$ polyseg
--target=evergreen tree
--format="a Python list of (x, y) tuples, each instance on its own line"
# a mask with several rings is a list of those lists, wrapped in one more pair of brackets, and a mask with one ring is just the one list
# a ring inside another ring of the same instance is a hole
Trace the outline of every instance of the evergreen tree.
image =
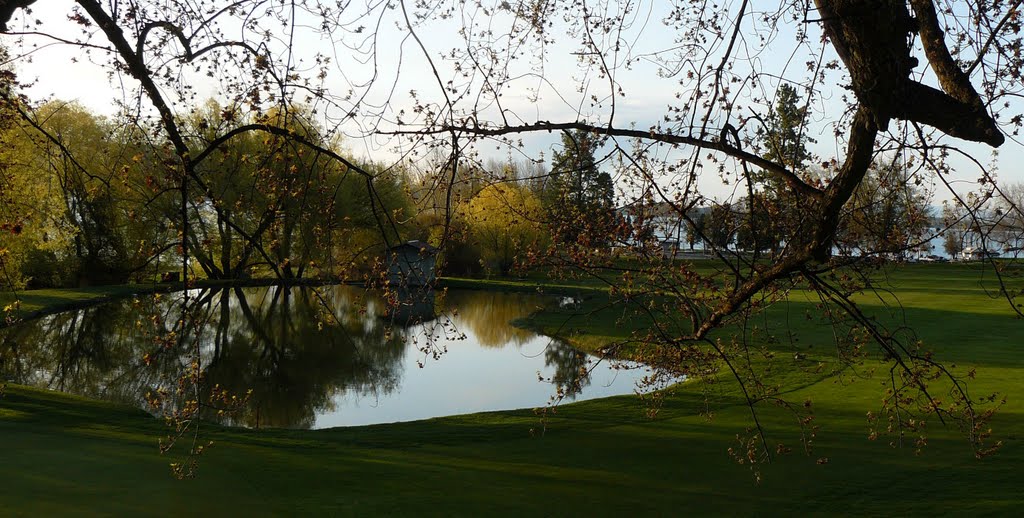
[(564, 242), (576, 242), (585, 236), (592, 240), (605, 241), (612, 216), (614, 205), (614, 188), (611, 176), (598, 170), (594, 154), (600, 143), (596, 135), (583, 131), (578, 130), (562, 133), (562, 150), (554, 152), (551, 172), (552, 177), (541, 199), (555, 226), (554, 233), (557, 239)]
[[(808, 162), (812, 157), (805, 144), (816, 142), (805, 133), (805, 125), (808, 114), (806, 106), (801, 106), (801, 99), (795, 87), (783, 83), (778, 90), (774, 109), (767, 118), (766, 127), (760, 133), (761, 144), (765, 147), (764, 157), (783, 166), (798, 175), (806, 172)], [(747, 237), (757, 236), (757, 244), (749, 243), (759, 248), (766, 247), (776, 252), (780, 243), (789, 239), (794, 231), (799, 228), (801, 200), (795, 198), (777, 175), (762, 174), (754, 177), (754, 181), (763, 185), (764, 196), (755, 196), (756, 203), (746, 209), (753, 212), (749, 219), (755, 223), (765, 222), (764, 228), (758, 228)]]
[(764, 157), (772, 161), (783, 165), (795, 173), (799, 173), (805, 170), (811, 155), (807, 149), (805, 144), (816, 142), (803, 131), (808, 113), (806, 106), (800, 107), (801, 99), (795, 88), (787, 84), (782, 84), (778, 91), (774, 111), (769, 115), (766, 128), (761, 135), (762, 144), (765, 148)]

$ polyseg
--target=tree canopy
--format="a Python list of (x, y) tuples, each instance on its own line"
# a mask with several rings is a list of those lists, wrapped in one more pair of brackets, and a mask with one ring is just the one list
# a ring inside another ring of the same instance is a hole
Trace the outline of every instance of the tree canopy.
[(474, 240), (481, 249), (482, 259), (489, 269), (498, 271), (501, 275), (508, 275), (517, 263), (528, 263), (528, 255), (542, 253), (545, 243), (545, 236), (541, 223), (543, 215), (540, 202), (531, 192), (522, 187), (511, 184), (494, 184), (483, 189), (469, 201), (466, 216)]

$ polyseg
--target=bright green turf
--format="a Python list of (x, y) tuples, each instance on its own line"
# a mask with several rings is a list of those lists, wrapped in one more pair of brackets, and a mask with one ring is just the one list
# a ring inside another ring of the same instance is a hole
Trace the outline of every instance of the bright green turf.
[[(155, 446), (163, 426), (135, 410), (12, 385), (0, 405), (0, 515), (82, 514), (374, 515), (769, 515), (792, 516), (815, 515), (1016, 515), (1024, 501), (1019, 486), (1024, 450), (1018, 438), (1024, 436), (1024, 322), (1014, 318), (1005, 301), (990, 298), (978, 282), (978, 272), (955, 266), (919, 265), (891, 272), (889, 283), (897, 289), (908, 319), (934, 350), (963, 367), (978, 366), (978, 380), (970, 386), (976, 394), (999, 390), (1009, 399), (992, 424), (1005, 445), (997, 455), (977, 461), (960, 433), (931, 422), (928, 447), (918, 456), (912, 448), (892, 449), (884, 439), (869, 442), (865, 412), (877, 409), (882, 390), (879, 381), (845, 375), (828, 378), (788, 393), (793, 401), (812, 399), (819, 431), (811, 456), (794, 453), (762, 468), (762, 484), (756, 485), (749, 469), (731, 462), (725, 451), (749, 422), (749, 413), (727, 383), (713, 387), (714, 419), (698, 415), (705, 399), (692, 387), (678, 388), (654, 421), (644, 417), (644, 406), (633, 398), (613, 398), (562, 406), (540, 437), (541, 422), (529, 411), (479, 414), (411, 423), (319, 431), (277, 431), (211, 430), (206, 437), (217, 443), (202, 459), (198, 481), (173, 481)], [(801, 341), (779, 343), (778, 350), (799, 347), (815, 358), (829, 358), (825, 330), (802, 319), (809, 303), (796, 293), (789, 306), (772, 310), (767, 317), (774, 329), (788, 318)], [(624, 334), (609, 309), (592, 321), (570, 320), (562, 331), (585, 327), (592, 343)], [(773, 437), (797, 447), (790, 416), (768, 406), (760, 414)], [(796, 368), (781, 369), (784, 381), (797, 387), (809, 379)], [(530, 325), (565, 324), (565, 314), (538, 314)], [(866, 294), (860, 301), (879, 315), (884, 307)], [(590, 292), (590, 304), (600, 305), (600, 295)], [(797, 365), (780, 355), (779, 366)]]

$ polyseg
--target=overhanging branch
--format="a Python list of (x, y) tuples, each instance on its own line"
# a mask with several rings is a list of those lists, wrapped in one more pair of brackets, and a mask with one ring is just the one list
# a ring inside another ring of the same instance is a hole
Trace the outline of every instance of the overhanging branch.
[(763, 169), (777, 176), (797, 193), (819, 201), (823, 194), (821, 190), (806, 183), (797, 175), (782, 165), (736, 147), (723, 140), (713, 141), (689, 136), (660, 132), (652, 129), (648, 131), (601, 126), (597, 126), (579, 122), (551, 123), (544, 120), (531, 124), (490, 128), (486, 127), (459, 125), (445, 125), (419, 130), (381, 132), (387, 135), (433, 135), (453, 132), (478, 136), (493, 137), (528, 132), (579, 130), (607, 136), (635, 138), (673, 144), (688, 145), (718, 151)]

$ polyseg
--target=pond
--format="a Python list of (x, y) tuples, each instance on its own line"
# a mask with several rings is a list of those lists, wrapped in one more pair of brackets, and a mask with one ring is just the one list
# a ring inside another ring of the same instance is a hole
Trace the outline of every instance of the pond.
[(205, 417), (228, 424), (254, 427), (320, 428), (394, 422), (483, 411), (542, 407), (553, 403), (633, 393), (648, 371), (635, 365), (598, 360), (563, 343), (510, 324), (559, 299), (539, 295), (450, 290), (443, 298), (425, 300), (413, 309), (427, 317), (409, 321), (409, 315), (386, 315), (386, 305), (358, 287), (330, 286), (316, 288), (270, 287), (191, 290), (186, 331), (180, 331), (183, 293), (138, 297), (46, 317), (0, 330), (0, 379), (147, 408), (145, 394), (173, 386), (198, 353), (204, 390), (217, 386), (235, 395), (253, 391), (246, 405), (222, 416), (211, 410)]

